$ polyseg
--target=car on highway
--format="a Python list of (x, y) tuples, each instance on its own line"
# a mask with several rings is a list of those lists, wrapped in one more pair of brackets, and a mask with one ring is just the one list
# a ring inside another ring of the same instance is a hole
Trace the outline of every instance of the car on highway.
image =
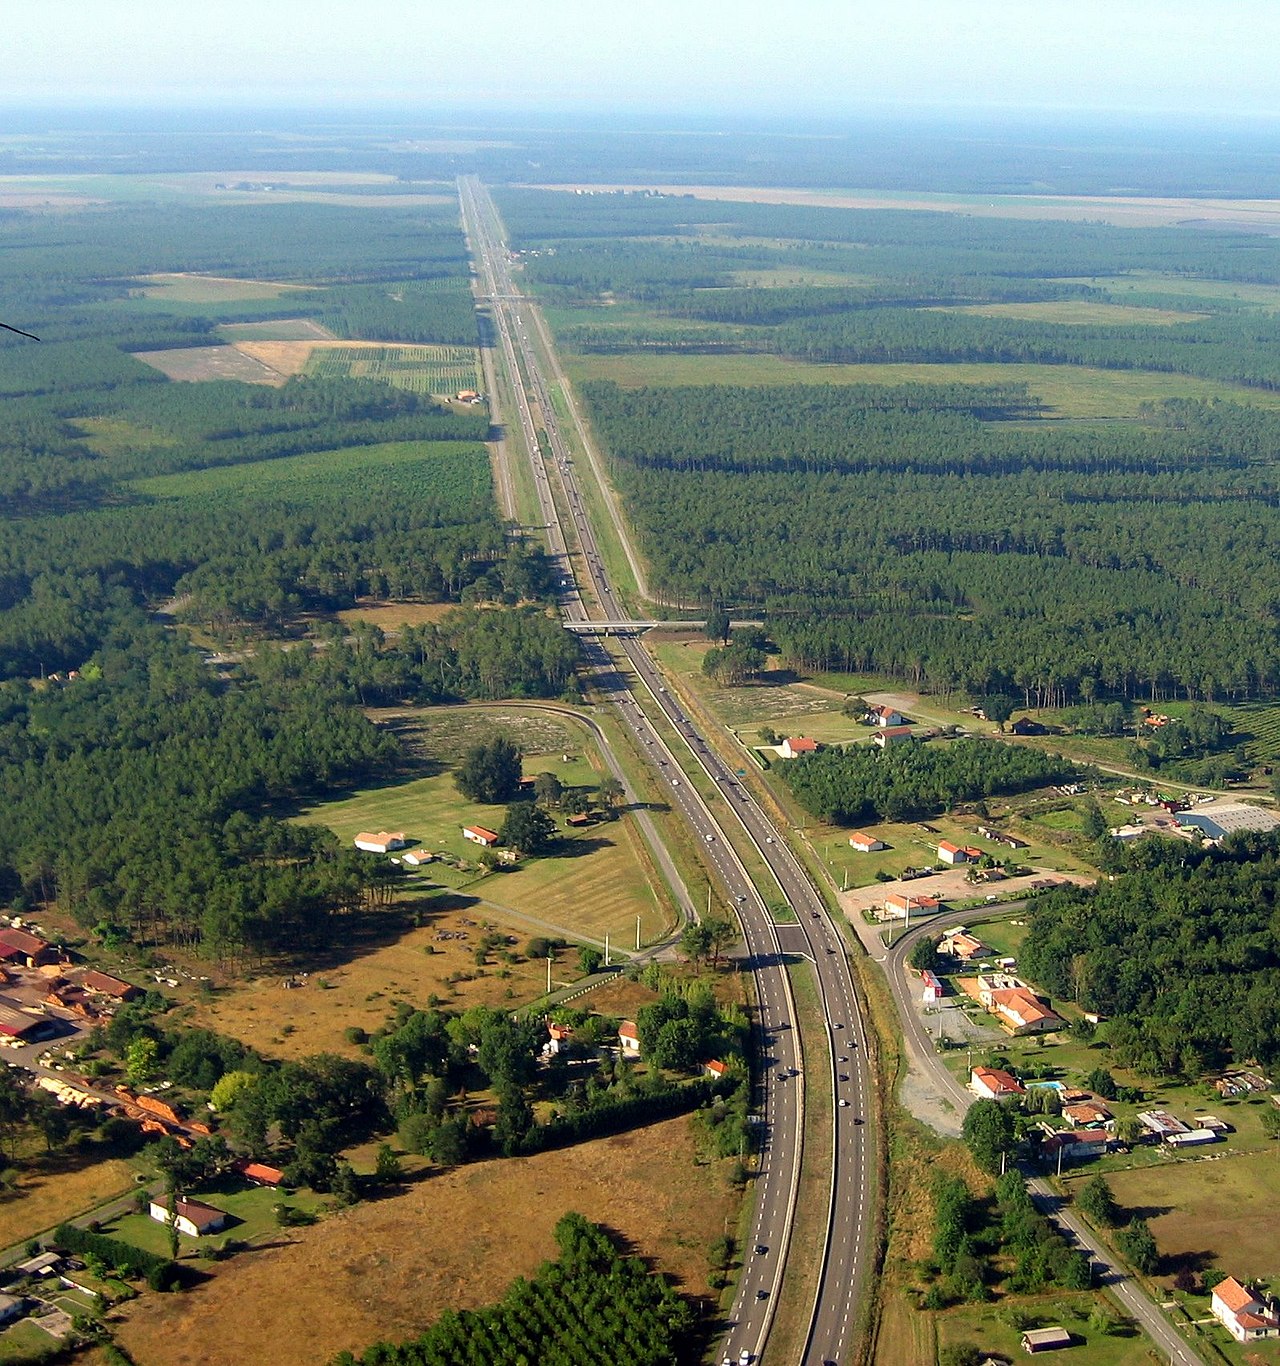
[(765, 1255), (768, 1251), (767, 1245), (761, 1244), (756, 1244), (755, 1250), (757, 1255)]
[(839, 1099), (839, 1106), (845, 1108), (849, 1107), (850, 1102), (844, 1098)]
[(837, 1060), (841, 1063), (847, 1063), (848, 1059), (847, 1055), (840, 1055)]
[(752, 1359), (752, 1354), (747, 1349), (743, 1349), (739, 1355), (738, 1362), (738, 1366), (750, 1366)]
[(838, 1078), (840, 1082), (848, 1082), (849, 1078), (847, 1074), (841, 1073)]
[(756, 1296), (757, 1300), (763, 1300), (767, 1299), (769, 1293), (768, 1289), (762, 1287), (756, 1291)]
[(845, 1026), (840, 1022), (832, 1022), (832, 1029), (841, 1029)]

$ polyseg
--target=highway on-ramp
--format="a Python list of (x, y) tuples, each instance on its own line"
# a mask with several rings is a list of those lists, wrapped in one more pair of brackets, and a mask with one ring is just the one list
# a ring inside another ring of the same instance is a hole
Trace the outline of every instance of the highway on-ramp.
[[(810, 1067), (825, 1067), (836, 1103), (832, 1107), (832, 1155), (826, 1237), (800, 1366), (846, 1361), (873, 1260), (876, 1167), (873, 1094), (863, 1029), (843, 941), (822, 900), (772, 821), (667, 686), (641, 641), (620, 633), (617, 644), (647, 697), (642, 708), (602, 641), (588, 638), (583, 642), (598, 691), (615, 702), (641, 753), (649, 757), (665, 796), (687, 822), (724, 894), (737, 907), (757, 988), (763, 1076), (756, 1100), (765, 1137), (753, 1218), (725, 1351), (771, 1361), (767, 1341), (787, 1259), (803, 1150), (804, 1086), (787, 960), (807, 959), (813, 966), (826, 1027), (818, 1047), (810, 1040)], [(476, 179), (462, 178), (459, 189), (467, 232), (513, 390), (519, 424), (534, 464), (535, 484), (550, 551), (561, 569), (563, 614), (569, 622), (633, 620), (606, 575), (575, 466), (543, 371), (550, 341), (534, 306), (512, 283), (510, 257), (492, 199)], [(776, 924), (727, 834), (749, 837), (795, 914), (795, 923)], [(687, 777), (645, 709), (657, 708), (722, 797), (712, 809)], [(580, 555), (581, 579), (575, 573), (569, 531)], [(579, 440), (589, 450), (589, 434), (579, 426)], [(562, 525), (559, 506), (567, 508), (569, 527)], [(571, 421), (578, 415), (566, 395)]]

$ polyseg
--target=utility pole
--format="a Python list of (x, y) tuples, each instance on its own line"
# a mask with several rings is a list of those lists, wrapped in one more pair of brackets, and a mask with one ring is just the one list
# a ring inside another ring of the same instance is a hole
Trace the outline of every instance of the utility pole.
[(548, 996), (552, 991), (552, 973), (553, 953), (548, 951), (547, 960), (547, 967), (546, 990)]
[(606, 931), (605, 944), (605, 954), (604, 963), (607, 968), (610, 964), (610, 947), (609, 932)]
[(1057, 1164), (1056, 1177), (1061, 1178), (1063, 1152), (1065, 1147), (1065, 1143), (1060, 1143), (1058, 1147), (1057, 1156)]
[(636, 915), (636, 941), (635, 948), (638, 953), (641, 947), (641, 915)]

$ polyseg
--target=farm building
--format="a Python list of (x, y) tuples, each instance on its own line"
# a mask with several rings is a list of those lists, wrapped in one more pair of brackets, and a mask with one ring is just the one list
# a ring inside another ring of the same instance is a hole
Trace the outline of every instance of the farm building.
[(0, 929), (0, 961), (21, 963), (29, 968), (33, 968), (57, 961), (59, 954), (47, 941), (22, 929), (6, 927)]
[(1167, 1135), (1164, 1141), (1167, 1145), (1173, 1148), (1196, 1147), (1216, 1142), (1219, 1136), (1216, 1130), (1208, 1128), (1191, 1128), (1185, 1133)]
[(1280, 827), (1280, 818), (1270, 811), (1243, 803), (1216, 804), (1208, 811), (1182, 814), (1179, 822), (1182, 826), (1200, 829), (1207, 839), (1216, 840), (1240, 831), (1255, 831), (1266, 832)]
[(886, 848), (885, 843), (873, 834), (859, 831), (849, 836), (849, 844), (855, 851), (866, 853), (879, 851)]
[(909, 726), (901, 725), (880, 729), (872, 738), (872, 743), (883, 749), (893, 744), (904, 742), (912, 739), (912, 732)]
[(282, 1170), (257, 1161), (242, 1158), (233, 1163), (233, 1170), (248, 1180), (259, 1185), (275, 1187), (283, 1184), (284, 1174)]
[(464, 839), (487, 848), (495, 846), (500, 838), (497, 833), (480, 826), (463, 826), (462, 831)]
[(988, 826), (980, 825), (976, 828), (978, 835), (994, 843), (998, 843), (1015, 850), (1028, 847), (1027, 841), (1011, 834)]
[(419, 867), (434, 861), (434, 854), (425, 850), (410, 850), (403, 855), (401, 859), (402, 864), (412, 867)]
[(1062, 1327), (1054, 1326), (1048, 1328), (1029, 1330), (1022, 1334), (1021, 1343), (1024, 1351), (1029, 1354), (1069, 1347), (1074, 1343), (1071, 1334)]
[(0, 997), (0, 1036), (30, 1042), (51, 1035), (58, 1027), (55, 1021), (26, 1013), (14, 1000)]
[(1140, 1112), (1135, 1116), (1146, 1131), (1163, 1141), (1173, 1135), (1190, 1133), (1189, 1126), (1167, 1112), (1154, 1110), (1146, 1112)]
[(13, 1321), (22, 1316), (26, 1305), (24, 1297), (0, 1293), (0, 1324), (6, 1324)]
[(938, 911), (942, 905), (939, 899), (926, 893), (912, 894), (899, 892), (891, 894), (885, 898), (880, 919), (908, 919), (912, 913), (919, 914), (930, 914)]
[(357, 849), (367, 852), (384, 853), (403, 848), (407, 842), (404, 832), (391, 832), (381, 831), (376, 833), (361, 832), (355, 836), (354, 844)]
[(127, 1003), (142, 995), (142, 990), (133, 984), (97, 970), (90, 970), (84, 974), (80, 980), (82, 986), (89, 990), (122, 1002)]
[[(178, 1231), (192, 1237), (199, 1237), (222, 1229), (228, 1216), (226, 1212), (200, 1201), (181, 1197), (176, 1200), (172, 1221)], [(168, 1225), (171, 1217), (167, 1204), (161, 1201), (151, 1201), (148, 1212), (152, 1220)]]
[(981, 850), (970, 846), (959, 846), (950, 841), (944, 840), (937, 845), (937, 854), (939, 861), (947, 864), (954, 865), (977, 862), (983, 855)]
[(788, 759), (796, 758), (802, 755), (816, 752), (818, 747), (817, 743), (814, 739), (807, 737), (789, 737), (784, 739), (779, 749), (781, 756)]

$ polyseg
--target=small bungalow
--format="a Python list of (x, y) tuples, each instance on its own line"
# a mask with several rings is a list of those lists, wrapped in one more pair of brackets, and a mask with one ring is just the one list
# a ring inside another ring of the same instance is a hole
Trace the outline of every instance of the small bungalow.
[(867, 715), (874, 725), (880, 728), (894, 728), (903, 726), (906, 719), (896, 708), (886, 705), (878, 705), (870, 708)]
[(1111, 1143), (1111, 1137), (1106, 1131), (1094, 1129), (1062, 1130), (1051, 1135), (1041, 1144), (1041, 1152), (1048, 1156), (1053, 1156), (1061, 1152), (1063, 1157), (1075, 1160), (1096, 1158), (1105, 1155)]
[(703, 1065), (703, 1069), (705, 1074), (715, 1079), (719, 1079), (725, 1076), (728, 1070), (727, 1064), (720, 1060), (714, 1059), (706, 1061)]
[(905, 725), (898, 725), (878, 730), (872, 738), (872, 743), (882, 749), (894, 744), (912, 740), (912, 731), (910, 727)]
[(497, 845), (499, 838), (497, 833), (480, 826), (462, 826), (462, 836), (467, 840), (487, 848)]
[(912, 894), (900, 893), (893, 893), (886, 897), (883, 903), (882, 919), (908, 919), (911, 913), (922, 914), (931, 914), (940, 910), (941, 904), (938, 898), (924, 893)]
[(886, 848), (885, 843), (872, 833), (860, 831), (849, 836), (849, 844), (855, 851), (865, 853), (880, 851)]
[(976, 1067), (971, 1070), (969, 1088), (982, 1098), (1001, 1101), (1018, 1097), (1026, 1094), (1025, 1088), (1012, 1074), (1004, 1070), (985, 1067)]
[(431, 852), (421, 849), (407, 851), (401, 858), (402, 864), (412, 868), (421, 867), (434, 861), (435, 855)]
[(355, 836), (354, 845), (359, 850), (383, 854), (406, 847), (406, 835), (402, 832), (391, 832), (381, 831), (376, 833), (362, 832)]
[(638, 1056), (640, 1052), (640, 1043), (636, 1023), (631, 1020), (622, 1020), (619, 1026), (618, 1033), (620, 1048), (623, 1053)]
[(1028, 1330), (1022, 1334), (1021, 1343), (1023, 1350), (1029, 1354), (1069, 1347), (1073, 1345), (1073, 1339), (1070, 1333), (1059, 1325), (1042, 1329)]
[(1063, 1027), (1064, 1021), (1052, 1009), (1042, 1003), (1029, 988), (1019, 986), (1013, 989), (991, 992), (990, 1010), (1002, 1027), (1012, 1034), (1017, 1035), (1051, 1031)]
[[(198, 1237), (221, 1230), (224, 1226), (228, 1217), (226, 1212), (198, 1200), (178, 1198), (175, 1203), (172, 1221), (178, 1231), (192, 1237)], [(169, 1208), (164, 1201), (152, 1201), (148, 1210), (152, 1219), (167, 1225), (171, 1219)]]
[(262, 1186), (279, 1187), (284, 1183), (284, 1174), (282, 1170), (261, 1162), (242, 1158), (232, 1163), (232, 1169), (247, 1180)]
[(786, 737), (779, 748), (779, 752), (783, 758), (791, 759), (816, 752), (818, 748), (817, 742), (812, 737)]
[(1064, 1105), (1061, 1112), (1063, 1117), (1079, 1128), (1110, 1126), (1113, 1122), (1112, 1114), (1106, 1105), (1099, 1101), (1090, 1100)]
[(991, 951), (977, 937), (961, 927), (951, 931), (944, 936), (939, 945), (939, 952), (967, 963), (975, 959), (986, 957)]
[(571, 828), (584, 828), (589, 826), (593, 823), (593, 819), (590, 814), (583, 812), (577, 812), (566, 817), (565, 824)]

